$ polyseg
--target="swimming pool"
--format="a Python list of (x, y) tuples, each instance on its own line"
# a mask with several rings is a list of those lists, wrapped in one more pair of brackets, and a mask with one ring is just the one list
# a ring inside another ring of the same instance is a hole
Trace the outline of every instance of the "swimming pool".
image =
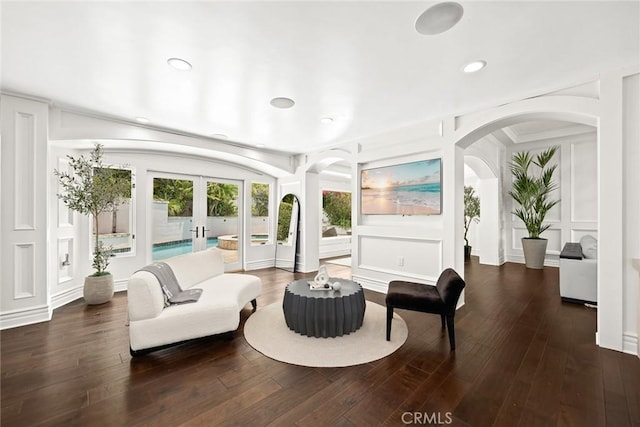
[[(152, 249), (153, 252), (152, 257), (153, 260), (160, 260), (183, 254), (188, 253), (193, 251), (193, 242), (189, 240), (187, 241), (182, 241), (173, 243), (154, 245)], [(218, 242), (217, 237), (207, 238), (207, 248), (217, 246)]]
[[(153, 245), (152, 251), (153, 251), (152, 260), (160, 260), (183, 254), (188, 253), (193, 251), (193, 244), (192, 240), (183, 240), (185, 241), (170, 242)], [(252, 244), (264, 244), (268, 243), (269, 237), (267, 234), (256, 234), (252, 236)], [(207, 240), (207, 248), (218, 246), (218, 237), (209, 237)], [(234, 236), (237, 240), (237, 236)]]

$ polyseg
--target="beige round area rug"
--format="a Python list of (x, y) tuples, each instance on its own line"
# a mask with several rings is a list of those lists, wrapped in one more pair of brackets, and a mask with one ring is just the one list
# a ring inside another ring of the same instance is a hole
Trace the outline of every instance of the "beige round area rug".
[(391, 354), (403, 345), (407, 338), (408, 333), (405, 321), (399, 315), (394, 314), (392, 328), (391, 341), (386, 341), (386, 308), (378, 304), (367, 301), (364, 320), (361, 328), (351, 334), (333, 338), (319, 338), (303, 336), (289, 329), (286, 324), (281, 303), (276, 303), (259, 309), (248, 318), (244, 326), (244, 337), (252, 347), (266, 356), (276, 360), (292, 364), (311, 367), (342, 367), (362, 364), (383, 358)]

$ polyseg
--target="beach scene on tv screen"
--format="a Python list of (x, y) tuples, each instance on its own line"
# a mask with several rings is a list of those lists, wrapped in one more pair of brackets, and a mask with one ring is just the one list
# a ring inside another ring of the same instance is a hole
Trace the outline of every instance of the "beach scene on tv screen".
[(441, 214), (441, 159), (434, 159), (365, 170), (361, 172), (361, 213), (367, 215), (426, 215)]

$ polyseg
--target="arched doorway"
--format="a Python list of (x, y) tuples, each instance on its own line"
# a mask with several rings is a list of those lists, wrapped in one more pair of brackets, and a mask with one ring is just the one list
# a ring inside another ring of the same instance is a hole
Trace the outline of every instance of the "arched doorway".
[[(303, 272), (311, 272), (317, 270), (319, 266), (322, 229), (322, 199), (321, 186), (328, 176), (344, 183), (329, 185), (334, 189), (355, 192), (355, 187), (353, 181), (355, 175), (353, 171), (355, 163), (350, 151), (339, 149), (332, 149), (307, 158), (303, 167), (298, 168), (295, 175), (280, 181), (280, 191), (286, 189), (299, 195), (300, 203), (300, 215), (299, 270)], [(347, 246), (351, 247), (350, 238)], [(340, 247), (344, 250), (344, 244)]]
[(494, 265), (501, 265), (504, 261), (502, 250), (500, 211), (500, 182), (497, 173), (488, 165), (487, 161), (474, 155), (465, 155), (464, 159), (465, 169), (470, 169), (473, 179), (468, 179), (468, 175), (465, 170), (465, 184), (473, 187), (480, 202), (480, 221), (470, 227), (470, 233), (473, 237), (472, 254), (477, 255), (481, 264)]
[[(537, 120), (560, 120), (593, 126), (597, 128), (597, 170), (609, 172), (599, 174), (597, 180), (598, 201), (597, 212), (598, 231), (600, 236), (599, 247), (608, 250), (600, 250), (598, 256), (598, 324), (595, 340), (600, 346), (622, 350), (623, 321), (620, 309), (624, 294), (621, 275), (618, 266), (622, 250), (619, 244), (623, 239), (619, 215), (622, 206), (622, 192), (617, 190), (605, 195), (613, 187), (620, 187), (622, 180), (621, 166), (623, 141), (620, 132), (620, 124), (617, 120), (616, 112), (607, 110), (607, 104), (596, 98), (576, 96), (550, 96), (530, 99), (498, 107), (463, 119), (458, 118), (449, 125), (454, 129), (450, 139), (453, 144), (452, 154), (455, 167), (454, 176), (462, 176), (464, 150), (480, 138), (498, 129), (513, 124)], [(461, 216), (463, 208), (461, 201), (463, 192), (463, 182), (456, 182), (456, 200), (452, 207), (456, 214)], [(462, 269), (463, 263), (461, 251), (455, 255), (455, 267)], [(606, 291), (603, 287), (607, 276)]]

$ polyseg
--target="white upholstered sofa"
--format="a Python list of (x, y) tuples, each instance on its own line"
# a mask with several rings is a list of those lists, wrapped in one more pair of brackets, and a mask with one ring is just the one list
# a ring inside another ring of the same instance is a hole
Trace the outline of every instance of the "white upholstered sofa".
[(566, 243), (560, 255), (559, 280), (561, 299), (568, 302), (586, 303), (597, 304), (597, 241), (595, 237), (587, 235), (582, 237), (579, 243)]
[(132, 355), (148, 352), (152, 349), (196, 338), (233, 331), (238, 328), (240, 317), (239, 312), (249, 302), (256, 308), (256, 299), (261, 289), (261, 280), (256, 276), (245, 274), (224, 273), (224, 263), (222, 255), (218, 250), (213, 249), (178, 256), (162, 260), (171, 267), (181, 289), (199, 288), (203, 290), (198, 302), (165, 306), (165, 300), (159, 281), (153, 273), (146, 271), (137, 271), (128, 279), (128, 304), (130, 347)]

